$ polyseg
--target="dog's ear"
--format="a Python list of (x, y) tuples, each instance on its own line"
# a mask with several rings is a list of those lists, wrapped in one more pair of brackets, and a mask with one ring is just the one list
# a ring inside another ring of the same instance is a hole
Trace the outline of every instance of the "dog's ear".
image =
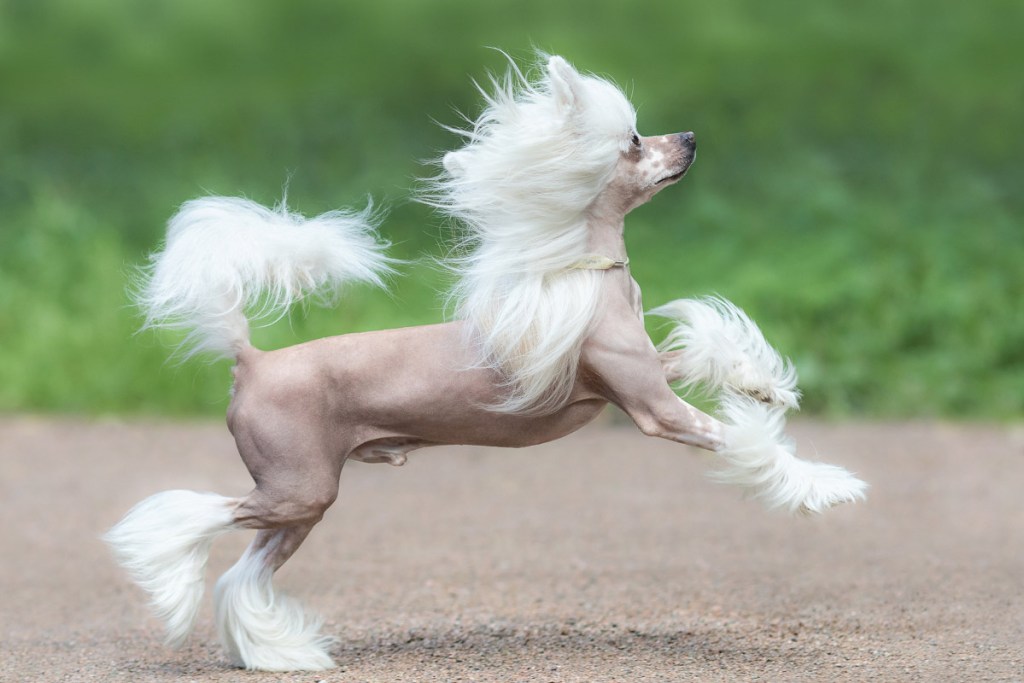
[(457, 151), (446, 153), (443, 159), (443, 165), (448, 174), (453, 177), (461, 177), (464, 172), (464, 166), (462, 161), (460, 158), (461, 154)]
[(580, 84), (580, 76), (566, 60), (559, 56), (553, 56), (548, 59), (547, 67), (551, 90), (560, 111), (567, 111), (573, 108), (577, 99), (577, 91)]

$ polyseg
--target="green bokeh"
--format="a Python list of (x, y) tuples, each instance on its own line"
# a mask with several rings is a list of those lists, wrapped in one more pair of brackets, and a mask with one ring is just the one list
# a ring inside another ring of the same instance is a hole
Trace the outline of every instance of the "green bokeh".
[[(128, 275), (159, 242), (166, 219), (183, 200), (205, 193), (241, 194), (272, 204), (288, 182), (289, 203), (306, 214), (364, 202), (368, 194), (392, 209), (384, 230), (403, 259), (439, 255), (444, 226), (428, 209), (409, 201), (417, 178), (432, 173), (424, 163), (457, 142), (435, 122), (457, 124), (455, 109), (475, 114), (480, 104), (470, 82), (505, 66), (496, 45), (525, 60), (538, 48), (563, 54), (581, 68), (610, 77), (625, 88), (638, 107), (642, 133), (696, 130), (701, 154), (688, 179), (633, 215), (626, 226), (630, 254), (649, 307), (677, 297), (718, 292), (748, 310), (775, 344), (798, 363), (807, 411), (843, 415), (1015, 418), (1024, 413), (1024, 151), (1023, 4), (1018, 0), (969, 3), (945, 1), (624, 3), (610, 0), (514, 2), (332, 1), (0, 1), (0, 411), (219, 413), (226, 403), (227, 366), (166, 363), (168, 339), (133, 334), (138, 322), (124, 294)], [(268, 348), (327, 334), (440, 320), (442, 277), (423, 259), (410, 265), (389, 294), (354, 289), (336, 310), (302, 312), (256, 335), (257, 343)]]

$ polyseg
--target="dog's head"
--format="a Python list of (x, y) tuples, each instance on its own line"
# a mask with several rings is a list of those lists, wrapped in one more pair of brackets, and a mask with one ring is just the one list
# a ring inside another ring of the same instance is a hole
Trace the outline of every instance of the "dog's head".
[(649, 200), (660, 190), (678, 181), (684, 176), (696, 156), (696, 144), (693, 132), (646, 137), (637, 132), (635, 111), (619, 89), (605, 80), (579, 74), (562, 57), (551, 57), (548, 62), (548, 74), (555, 99), (574, 114), (570, 118), (577, 126), (577, 136), (596, 148), (602, 148), (605, 164), (614, 159), (613, 171), (603, 173), (598, 208), (606, 207), (625, 213)]
[(629, 148), (621, 157), (614, 176), (600, 203), (624, 214), (650, 200), (657, 192), (679, 181), (685, 175), (696, 156), (696, 141), (692, 132), (646, 137), (633, 133), (630, 140)]
[(530, 83), (514, 66), (503, 81), (492, 79), (493, 91), (484, 93), (487, 106), (468, 130), (459, 131), (467, 140), (463, 147), (443, 157), (444, 174), (436, 184), (444, 209), (471, 223), (488, 222), (500, 216), (560, 225), (577, 221), (599, 203), (625, 212), (649, 200), (656, 192), (680, 179), (694, 159), (695, 145), (692, 133), (642, 138), (637, 132), (635, 111), (620, 89), (605, 79), (579, 73), (561, 57), (548, 57), (541, 77)]

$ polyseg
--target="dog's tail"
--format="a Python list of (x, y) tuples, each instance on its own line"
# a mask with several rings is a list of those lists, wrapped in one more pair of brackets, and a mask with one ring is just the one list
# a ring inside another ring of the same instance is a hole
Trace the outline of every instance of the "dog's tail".
[(169, 222), (164, 248), (151, 256), (149, 267), (143, 269), (134, 297), (145, 314), (144, 328), (168, 328), (187, 332), (182, 348), (185, 358), (203, 351), (221, 357), (235, 356), (250, 343), (247, 310), (258, 317), (280, 317), (292, 305), (312, 295), (327, 301), (345, 282), (361, 281), (383, 286), (383, 276), (392, 272), (392, 260), (383, 253), (387, 246), (377, 235), (372, 205), (360, 212), (334, 211), (307, 219), (281, 205), (272, 210), (244, 198), (206, 197), (186, 202)]
[(864, 499), (866, 484), (841, 467), (797, 459), (793, 443), (784, 434), (786, 410), (798, 407), (799, 394), (795, 369), (765, 339), (758, 327), (743, 311), (724, 299), (709, 298), (697, 300), (677, 300), (653, 310), (649, 313), (674, 320), (676, 325), (658, 349), (668, 380), (685, 388), (701, 387), (719, 403), (718, 416), (725, 425), (724, 446), (718, 453), (721, 465), (711, 476), (718, 481), (737, 485), (770, 508), (783, 508), (792, 512), (818, 513), (836, 504)]

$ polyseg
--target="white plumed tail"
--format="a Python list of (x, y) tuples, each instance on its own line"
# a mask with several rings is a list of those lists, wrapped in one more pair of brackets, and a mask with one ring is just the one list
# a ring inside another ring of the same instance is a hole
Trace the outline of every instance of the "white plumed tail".
[(115, 557), (137, 584), (150, 594), (152, 608), (166, 626), (168, 644), (177, 647), (183, 643), (193, 628), (204, 589), (204, 572), (213, 538), (233, 528), (233, 514), (238, 501), (215, 494), (180, 490), (172, 490), (156, 494), (140, 502), (115, 526), (104, 536)]
[(186, 202), (170, 221), (164, 249), (153, 255), (136, 292), (136, 301), (146, 316), (144, 328), (167, 328), (187, 331), (183, 345), (186, 358), (202, 351), (222, 357), (234, 356), (250, 342), (246, 309), (261, 317), (279, 317), (293, 304), (311, 295), (327, 299), (342, 285), (353, 280), (383, 286), (382, 276), (391, 272), (391, 260), (383, 252), (388, 245), (377, 237), (371, 206), (361, 212), (333, 211), (308, 219), (281, 206), (272, 210), (245, 198), (207, 197)]
[(867, 485), (841, 467), (801, 460), (795, 456), (795, 446), (784, 434), (786, 410), (798, 408), (799, 394), (795, 369), (765, 339), (756, 324), (740, 309), (723, 298), (708, 298), (697, 300), (676, 300), (648, 313), (675, 320), (676, 326), (657, 348), (668, 380), (686, 388), (701, 387), (719, 403), (718, 416), (725, 425), (724, 446), (717, 454), (721, 466), (710, 475), (714, 480), (735, 485), (770, 508), (782, 508), (791, 512), (818, 513), (834, 505), (863, 499)]

